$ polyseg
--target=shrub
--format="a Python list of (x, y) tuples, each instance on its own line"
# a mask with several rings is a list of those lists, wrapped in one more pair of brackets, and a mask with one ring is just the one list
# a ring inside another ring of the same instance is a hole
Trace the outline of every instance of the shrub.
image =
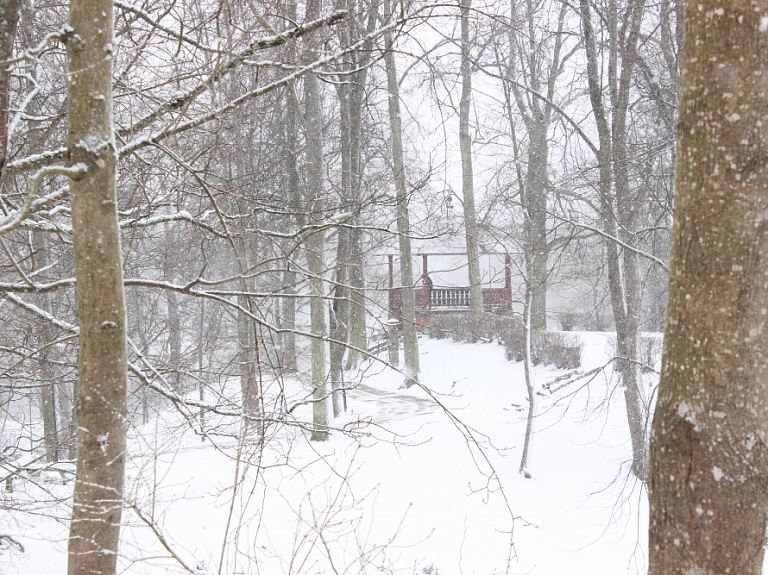
[[(429, 317), (428, 336), (439, 339), (449, 337), (458, 342), (496, 341), (505, 346), (507, 360), (521, 362), (524, 358), (524, 334), (522, 321), (516, 317), (493, 314), (483, 312), (477, 321), (473, 321), (473, 316), (469, 313), (456, 313), (436, 314)], [(560, 332), (533, 332), (531, 338), (532, 360), (534, 364), (550, 364), (562, 369), (575, 369), (581, 366), (581, 344), (578, 337)]]
[[(638, 345), (638, 359), (641, 363), (641, 369), (643, 373), (650, 373), (656, 371), (660, 368), (660, 364), (663, 346), (663, 338), (662, 334), (656, 333), (646, 333), (640, 335)], [(619, 354), (615, 336), (609, 340), (608, 347), (609, 352), (616, 358), (613, 368), (617, 373), (622, 371), (622, 363), (618, 358)]]
[[(536, 331), (531, 333), (531, 360), (534, 365), (542, 364), (555, 366), (562, 369), (574, 369), (581, 366), (581, 358), (582, 346), (578, 337), (560, 332), (548, 332)], [(506, 349), (506, 358), (512, 361), (524, 361), (524, 331), (521, 323), (505, 333), (503, 341)]]

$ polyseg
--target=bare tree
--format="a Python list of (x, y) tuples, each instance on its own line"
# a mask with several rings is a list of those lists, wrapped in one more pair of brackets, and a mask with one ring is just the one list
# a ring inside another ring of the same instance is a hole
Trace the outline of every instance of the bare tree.
[[(521, 196), (521, 203), (524, 210), (526, 268), (526, 276), (531, 294), (531, 327), (535, 330), (547, 330), (547, 296), (549, 251), (547, 228), (549, 183), (548, 178), (549, 145), (549, 131), (553, 120), (556, 83), (570, 54), (563, 55), (564, 30), (568, 6), (564, 3), (558, 8), (555, 30), (545, 30), (543, 34), (537, 30), (538, 8), (534, 2), (528, 1), (524, 3), (522, 15), (518, 13), (517, 1), (511, 0), (510, 42), (510, 59), (505, 74), (504, 88), (512, 93), (523, 120), (528, 137), (527, 164)], [(525, 83), (518, 83), (517, 78), (523, 79)]]
[(646, 414), (639, 386), (638, 338), (640, 314), (640, 300), (637, 251), (634, 247), (634, 233), (639, 212), (639, 203), (630, 184), (627, 139), (627, 115), (644, 6), (643, 0), (631, 0), (619, 15), (618, 0), (611, 0), (608, 5), (606, 19), (609, 38), (609, 71), (608, 78), (609, 106), (604, 100), (597, 41), (592, 21), (590, 0), (580, 0), (580, 6), (584, 45), (587, 61), (587, 76), (589, 97), (598, 132), (599, 148), (596, 152), (599, 175), (600, 212), (606, 241), (610, 295), (616, 329), (619, 361), (633, 451), (632, 472), (643, 480), (646, 475)]

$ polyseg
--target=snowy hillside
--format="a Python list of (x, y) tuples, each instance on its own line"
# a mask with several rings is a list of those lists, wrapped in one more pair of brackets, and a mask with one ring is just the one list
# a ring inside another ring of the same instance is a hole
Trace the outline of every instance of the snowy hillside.
[[(608, 334), (580, 334), (584, 341), (583, 367), (571, 372), (540, 365), (534, 370), (538, 396), (529, 480), (518, 474), (527, 408), (522, 364), (507, 362), (502, 346), (420, 338), (423, 388), (398, 389), (403, 377), (377, 364), (364, 364), (360, 384), (348, 392), (349, 412), (334, 424), (350, 433), (334, 432), (328, 443), (310, 443), (299, 426), (278, 426), (261, 450), (258, 443), (237, 442), (237, 429), (220, 428), (222, 433), (204, 441), (173, 410), (130, 432), (131, 455), (127, 483), (128, 504), (121, 548), (123, 573), (146, 575), (187, 572), (212, 574), (419, 573), (434, 575), (521, 573), (556, 575), (639, 573), (645, 572), (647, 509), (645, 489), (629, 474), (630, 449), (622, 394), (608, 365), (611, 353)], [(40, 509), (38, 515), (7, 513), (0, 519), (0, 534), (10, 534), (24, 549), (10, 543), (0, 548), (1, 575), (46, 575), (66, 572), (66, 503), (59, 506)], [(65, 497), (72, 486), (53, 476), (40, 485)], [(32, 482), (17, 482), (15, 491), (4, 498), (35, 497)], [(311, 418), (309, 405), (293, 412), (298, 420)]]

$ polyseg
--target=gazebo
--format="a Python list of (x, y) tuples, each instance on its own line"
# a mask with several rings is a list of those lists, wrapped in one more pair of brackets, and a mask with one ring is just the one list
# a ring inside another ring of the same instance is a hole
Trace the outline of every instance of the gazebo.
[[(435, 314), (468, 312), (470, 308), (470, 286), (461, 287), (434, 285), (429, 275), (429, 257), (446, 256), (460, 256), (466, 258), (467, 253), (443, 252), (416, 254), (422, 258), (422, 276), (416, 281), (421, 283), (415, 287), (415, 309), (418, 323), (427, 324), (429, 316)], [(482, 287), (482, 308), (487, 311), (510, 311), (512, 307), (511, 259), (508, 254), (486, 252), (480, 255), (504, 256), (504, 287)], [(394, 287), (395, 272), (394, 263), (395, 254), (388, 254), (389, 298), (389, 318), (399, 318), (402, 310), (402, 287)]]

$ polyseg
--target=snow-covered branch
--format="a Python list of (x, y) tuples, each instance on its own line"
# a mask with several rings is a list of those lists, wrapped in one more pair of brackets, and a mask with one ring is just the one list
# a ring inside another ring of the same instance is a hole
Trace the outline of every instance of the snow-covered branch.
[(57, 175), (65, 175), (71, 177), (76, 177), (84, 175), (87, 171), (87, 166), (83, 163), (72, 166), (46, 166), (38, 170), (32, 175), (24, 203), (20, 209), (4, 218), (0, 223), (0, 235), (6, 234), (18, 228), (22, 222), (30, 213), (42, 179), (48, 176)]
[[(257, 52), (265, 49), (277, 47), (292, 39), (296, 38), (323, 27), (333, 25), (347, 16), (347, 10), (339, 10), (329, 16), (315, 20), (306, 24), (294, 27), (280, 34), (256, 40), (243, 50), (238, 53), (193, 88), (168, 100), (129, 127), (117, 131), (118, 136), (125, 138), (134, 135), (149, 126), (166, 113), (182, 108), (219, 81), (230, 72)], [(117, 5), (124, 7), (119, 1)]]

